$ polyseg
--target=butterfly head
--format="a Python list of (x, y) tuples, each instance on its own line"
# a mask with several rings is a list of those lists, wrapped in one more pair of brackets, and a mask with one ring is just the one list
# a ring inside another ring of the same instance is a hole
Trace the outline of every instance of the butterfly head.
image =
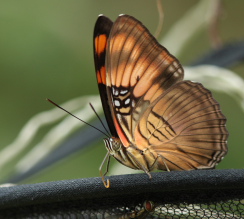
[(121, 150), (122, 144), (119, 138), (112, 137), (110, 138), (105, 138), (104, 141), (105, 145), (107, 149), (110, 154), (110, 155), (114, 155), (116, 153)]

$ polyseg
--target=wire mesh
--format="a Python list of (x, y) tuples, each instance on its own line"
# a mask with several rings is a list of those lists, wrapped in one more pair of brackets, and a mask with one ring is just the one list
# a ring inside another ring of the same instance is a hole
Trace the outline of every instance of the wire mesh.
[(95, 218), (119, 218), (123, 219), (130, 218), (234, 218), (244, 218), (244, 170), (212, 170), (164, 172), (152, 173), (153, 178), (149, 180), (146, 174), (137, 174), (110, 176), (111, 188), (107, 189), (103, 186), (100, 178), (92, 178), (51, 182), (25, 185), (20, 185), (2, 188), (0, 188), (0, 218)]

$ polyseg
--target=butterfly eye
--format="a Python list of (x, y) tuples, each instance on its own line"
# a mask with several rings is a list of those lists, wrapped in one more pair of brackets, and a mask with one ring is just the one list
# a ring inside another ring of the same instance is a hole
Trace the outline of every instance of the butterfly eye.
[(114, 153), (119, 151), (120, 149), (121, 151), (122, 144), (120, 140), (120, 139), (112, 137), (113, 138), (108, 138), (104, 139), (105, 145), (111, 156), (112, 155), (114, 154)]
[(116, 138), (111, 138), (110, 140), (112, 149), (114, 150), (112, 151), (119, 151), (120, 150), (122, 145), (120, 140), (114, 139)]

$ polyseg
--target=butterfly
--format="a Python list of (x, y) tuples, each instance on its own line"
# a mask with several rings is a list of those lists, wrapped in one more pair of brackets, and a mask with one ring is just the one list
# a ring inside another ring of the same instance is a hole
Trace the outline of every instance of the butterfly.
[(176, 58), (168, 52), (166, 48), (159, 44), (155, 38), (141, 22), (129, 15), (120, 15), (114, 23), (107, 17), (100, 15), (96, 22), (94, 30), (94, 57), (96, 74), (101, 100), (108, 126), (112, 136), (104, 139), (105, 145), (108, 151), (100, 168), (100, 174), (105, 187), (110, 187), (109, 179), (105, 180), (105, 176), (108, 170), (108, 166), (105, 174), (102, 173), (102, 167), (107, 159), (108, 163), (111, 155), (122, 164), (130, 168), (142, 170), (151, 178), (150, 171), (155, 170), (163, 170), (167, 171), (178, 170), (212, 169), (221, 161), (228, 151), (227, 144), (228, 132), (226, 128), (226, 118), (221, 112), (219, 104), (213, 97), (210, 91), (204, 88), (202, 84), (183, 79), (185, 74), (182, 66)]

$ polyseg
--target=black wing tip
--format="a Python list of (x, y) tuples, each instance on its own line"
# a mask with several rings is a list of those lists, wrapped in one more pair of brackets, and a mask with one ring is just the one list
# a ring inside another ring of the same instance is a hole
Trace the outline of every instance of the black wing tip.
[(99, 22), (103, 21), (104, 22), (112, 22), (108, 17), (103, 14), (99, 14), (97, 20), (96, 24), (99, 20)]
[(113, 22), (107, 17), (102, 14), (100, 14), (97, 19), (97, 20), (95, 24), (94, 33), (94, 37), (101, 34), (105, 34), (104, 33), (108, 35), (111, 29)]

